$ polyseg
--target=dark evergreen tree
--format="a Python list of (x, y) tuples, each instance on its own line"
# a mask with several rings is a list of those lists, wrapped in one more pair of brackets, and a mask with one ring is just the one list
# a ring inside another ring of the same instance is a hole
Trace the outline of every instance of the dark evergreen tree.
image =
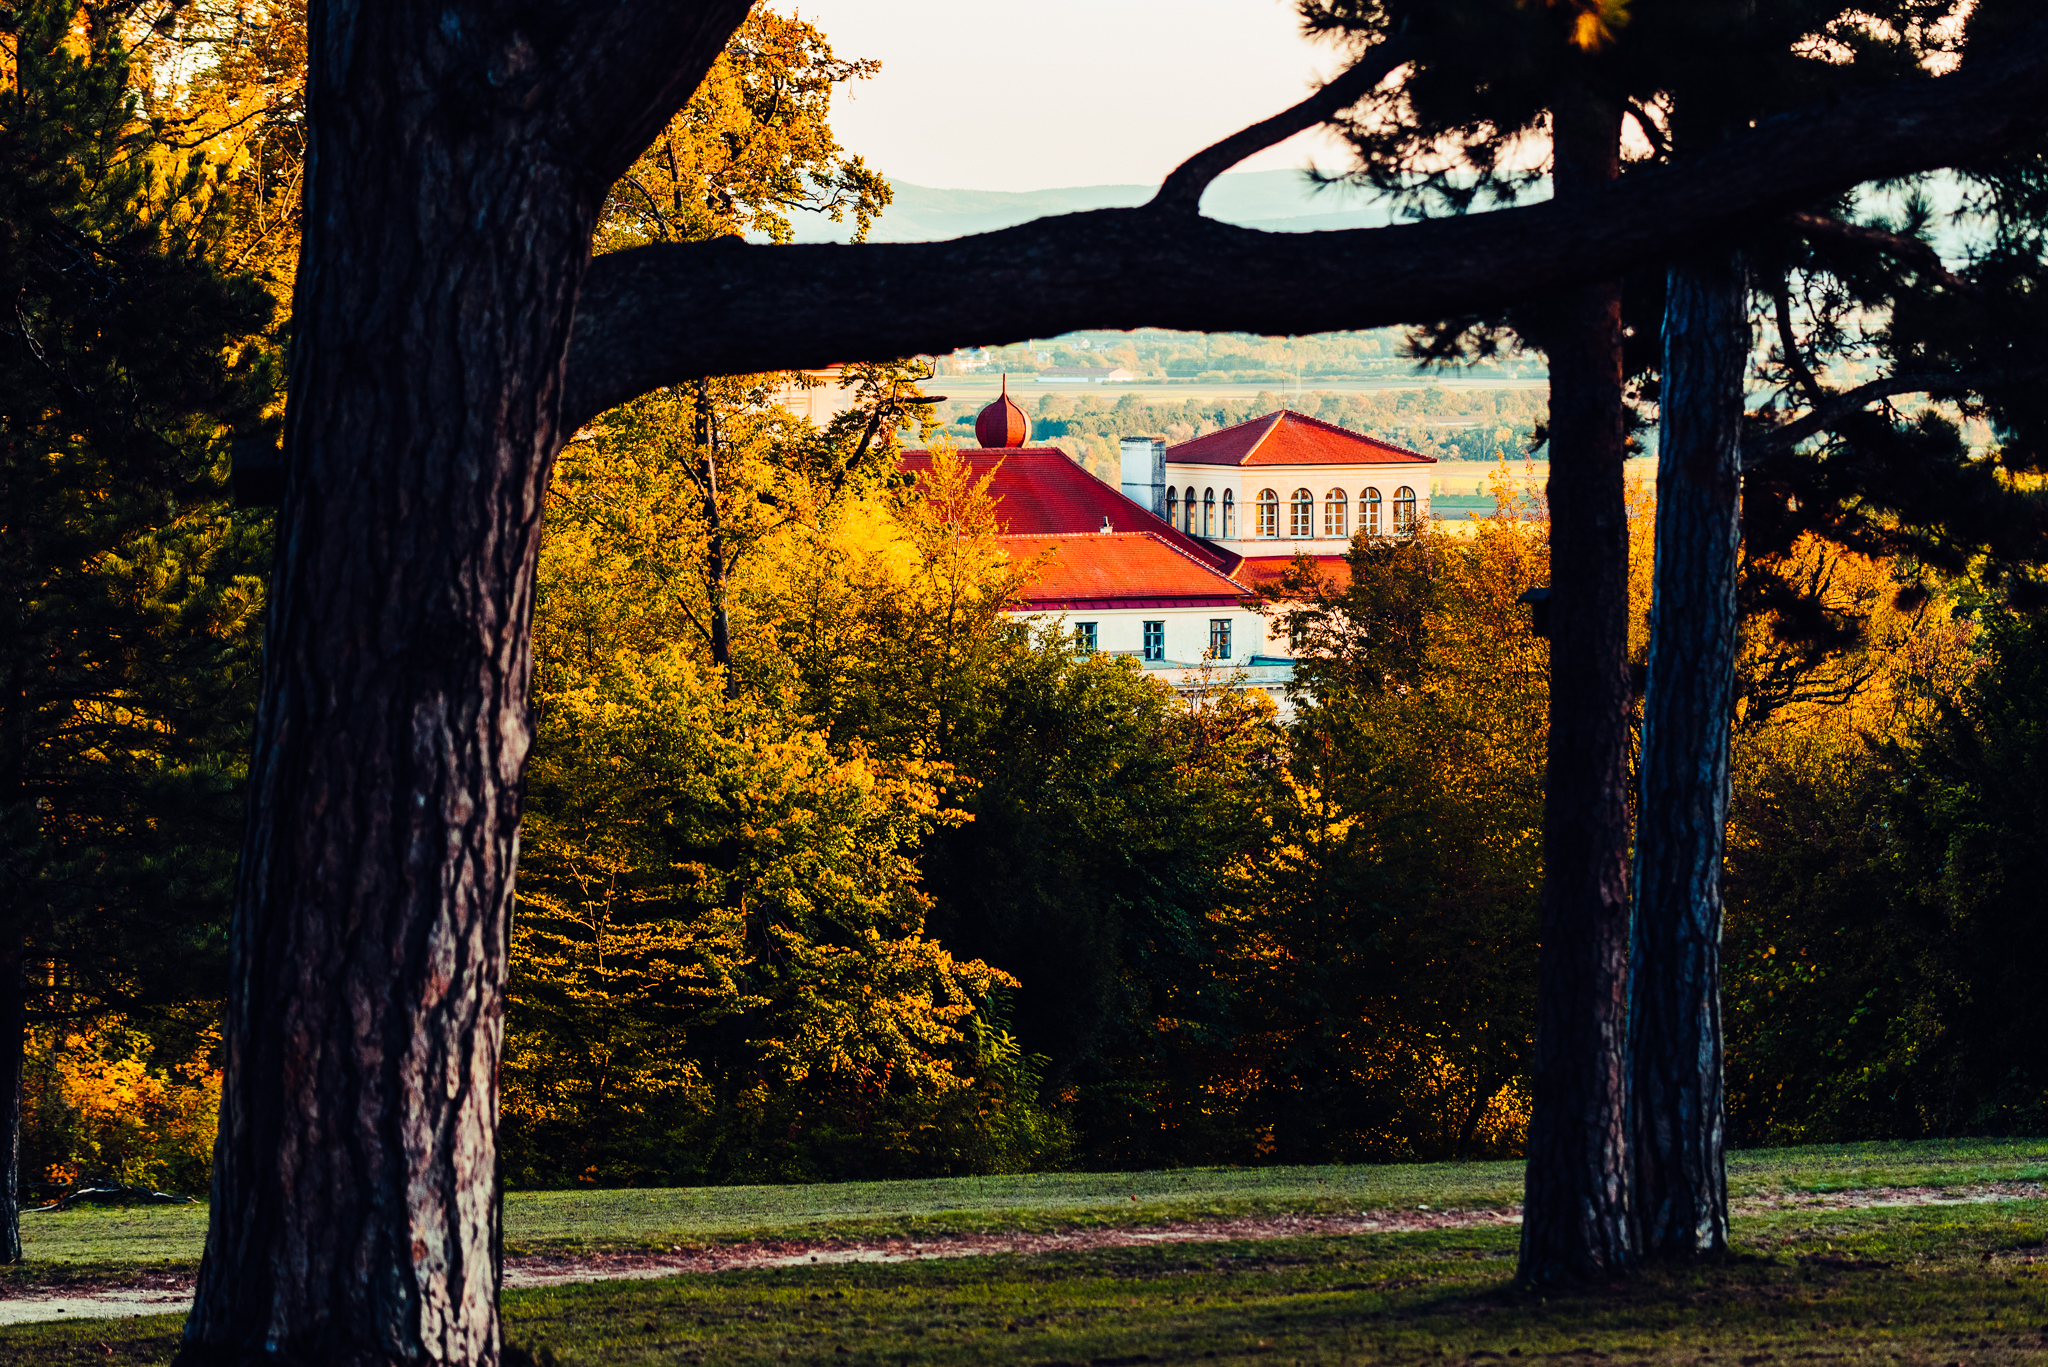
[(15, 82), (0, 95), (0, 280), (13, 305), (0, 338), (0, 579), (10, 587), (0, 652), (0, 1130), (0, 1259), (18, 1258), (19, 1113), (23, 1028), (31, 1011), (221, 995), (228, 861), (240, 812), (239, 772), (254, 690), (254, 627), (267, 535), (255, 516), (231, 517), (224, 504), (228, 423), (255, 423), (270, 385), (259, 335), (273, 308), (263, 290), (216, 265), (217, 232), (204, 162), (184, 160), (143, 117), (111, 16), (48, 2), (14, 12)]

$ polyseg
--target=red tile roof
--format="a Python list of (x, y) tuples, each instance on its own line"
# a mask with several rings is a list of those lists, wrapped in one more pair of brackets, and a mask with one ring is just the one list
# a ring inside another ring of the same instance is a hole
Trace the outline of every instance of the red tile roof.
[(1168, 448), (1166, 462), (1237, 466), (1260, 465), (1402, 464), (1435, 464), (1434, 458), (1289, 410), (1283, 409)]
[[(1262, 588), (1277, 584), (1296, 562), (1293, 556), (1244, 557), (1231, 572), (1236, 580), (1252, 588)], [(1330, 579), (1341, 589), (1351, 581), (1347, 557), (1334, 555), (1314, 555), (1307, 557), (1324, 577)]]
[[(994, 473), (989, 488), (1007, 533), (1021, 535), (1097, 534), (1107, 519), (1115, 532), (1148, 532), (1187, 555), (1227, 573), (1240, 557), (1228, 550), (1186, 534), (1087, 472), (1056, 447), (1000, 449), (963, 449), (959, 452), (977, 479)], [(904, 451), (898, 465), (903, 472), (920, 475), (930, 467), (927, 451)]]
[(1249, 595), (1244, 586), (1148, 532), (1118, 532), (1107, 534), (1012, 535), (1001, 540), (1014, 561), (1052, 552), (1041, 573), (1019, 595), (1023, 604), (1032, 608), (1083, 608), (1235, 606)]

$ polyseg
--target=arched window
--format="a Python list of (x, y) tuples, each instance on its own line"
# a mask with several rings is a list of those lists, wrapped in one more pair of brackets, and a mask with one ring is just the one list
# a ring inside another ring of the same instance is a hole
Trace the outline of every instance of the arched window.
[(1314, 501), (1312, 493), (1306, 488), (1295, 490), (1290, 501), (1290, 538), (1305, 539), (1313, 537), (1314, 533), (1313, 523)]
[(1223, 494), (1222, 503), (1222, 535), (1224, 539), (1232, 539), (1236, 536), (1234, 494), (1232, 490), (1226, 489)]
[(1205, 489), (1203, 493), (1201, 534), (1205, 537), (1213, 538), (1216, 533), (1216, 503), (1214, 489)]
[(1165, 520), (1170, 526), (1176, 524), (1178, 520), (1178, 488), (1169, 485), (1166, 494), (1166, 503)]
[(1333, 538), (1343, 538), (1349, 536), (1348, 507), (1345, 491), (1333, 488), (1325, 495), (1323, 536)]
[(1190, 533), (1194, 531), (1196, 524), (1196, 491), (1191, 485), (1185, 492), (1183, 530)]
[(1368, 488), (1362, 492), (1360, 500), (1361, 513), (1360, 517), (1361, 529), (1368, 536), (1376, 537), (1382, 534), (1381, 509), (1381, 493), (1375, 488)]
[(1396, 535), (1411, 535), (1415, 532), (1417, 523), (1417, 498), (1414, 490), (1406, 485), (1395, 490), (1393, 501), (1394, 530)]
[(1258, 495), (1256, 536), (1269, 538), (1278, 536), (1278, 495), (1271, 489), (1265, 489)]

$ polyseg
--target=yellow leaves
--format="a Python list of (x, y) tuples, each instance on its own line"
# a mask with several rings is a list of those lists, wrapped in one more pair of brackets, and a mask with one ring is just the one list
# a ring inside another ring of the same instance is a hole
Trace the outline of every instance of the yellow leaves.
[(1583, 51), (1598, 51), (1618, 40), (1619, 31), (1629, 23), (1628, 0), (1543, 0), (1548, 8), (1566, 10), (1569, 14), (1570, 27), (1567, 39), (1571, 45)]
[(90, 1024), (74, 1022), (36, 1027), (29, 1032), (22, 1109), (26, 1150), (41, 1157), (50, 1180), (97, 1180), (186, 1191), (203, 1190), (207, 1181), (222, 1081), (209, 1056), (218, 1042), (217, 1031), (201, 1032), (193, 1055), (166, 1063), (151, 1063), (152, 1040), (117, 1016)]
[(790, 240), (792, 212), (816, 212), (838, 223), (852, 212), (858, 237), (864, 237), (874, 215), (891, 198), (888, 184), (855, 157), (845, 157), (829, 126), (830, 101), (836, 85), (874, 75), (880, 64), (837, 59), (822, 31), (802, 21), (756, 6), (684, 107), (612, 190), (597, 235), (598, 251), (616, 250), (653, 241), (693, 241), (730, 234), (758, 233), (778, 242)]

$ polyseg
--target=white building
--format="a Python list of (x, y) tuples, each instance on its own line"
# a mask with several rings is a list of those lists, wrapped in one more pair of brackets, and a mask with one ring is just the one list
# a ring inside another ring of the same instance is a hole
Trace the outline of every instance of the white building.
[[(1126, 655), (1183, 692), (1204, 686), (1224, 670), (1242, 686), (1267, 690), (1286, 713), (1293, 668), (1286, 641), (1255, 607), (1255, 587), (1281, 577), (1301, 552), (1317, 560), (1326, 573), (1345, 573), (1344, 555), (1356, 534), (1391, 537), (1409, 533), (1428, 512), (1428, 457), (1285, 409), (1172, 447), (1157, 438), (1123, 438), (1121, 492), (1094, 478), (1058, 449), (1028, 447), (1029, 418), (1005, 392), (976, 418), (978, 449), (960, 452), (977, 478), (987, 477), (1013, 557), (1045, 558), (1045, 569), (1026, 590), (1015, 611), (1062, 621), (1087, 648)], [(901, 468), (915, 476), (929, 466), (926, 452), (905, 452)]]
[(1248, 561), (1230, 566), (1233, 576), (1254, 584), (1280, 573), (1298, 552), (1326, 561), (1341, 558), (1356, 534), (1391, 537), (1409, 533), (1428, 515), (1431, 457), (1285, 409), (1169, 447), (1154, 437), (1122, 439), (1122, 492), (1182, 531)]

